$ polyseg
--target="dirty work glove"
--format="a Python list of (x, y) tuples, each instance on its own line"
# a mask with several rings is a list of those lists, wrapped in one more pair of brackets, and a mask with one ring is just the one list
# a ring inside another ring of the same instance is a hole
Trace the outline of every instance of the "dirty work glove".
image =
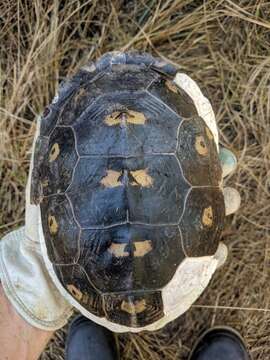
[[(34, 326), (46, 330), (54, 330), (63, 327), (72, 313), (72, 307), (68, 302), (60, 293), (54, 284), (46, 268), (42, 255), (40, 243), (40, 238), (38, 230), (40, 224), (38, 224), (39, 218), (38, 207), (30, 204), (30, 181), (33, 164), (33, 155), (32, 157), (28, 181), (26, 189), (26, 211), (25, 226), (6, 235), (0, 242), (0, 273), (2, 286), (6, 295), (17, 311), (25, 320)], [(219, 147), (218, 142), (218, 134), (214, 114), (211, 106), (209, 102), (202, 94), (196, 83), (186, 75), (178, 73), (175, 79), (175, 83), (186, 91), (193, 100), (197, 108), (199, 115), (205, 119), (214, 135), (217, 147)], [(226, 214), (230, 214), (236, 211), (240, 204), (240, 197), (236, 190), (229, 188), (225, 188), (224, 191)], [(224, 177), (236, 168), (236, 157), (228, 150), (224, 149), (220, 149), (219, 153)], [(227, 249), (225, 245), (221, 243), (214, 257), (214, 263), (222, 264), (225, 260), (227, 255)], [(39, 119), (37, 126), (36, 139), (39, 132)]]
[[(38, 229), (38, 223), (39, 219), (37, 206), (30, 205), (30, 192), (31, 174), (33, 166), (33, 150), (32, 152), (30, 167), (26, 190), (25, 226), (6, 235), (0, 242), (0, 268), (1, 282), (6, 295), (19, 314), (30, 324), (41, 329), (49, 331), (58, 329), (65, 325), (72, 312), (72, 307), (60, 294), (50, 277), (45, 266), (41, 251)], [(40, 118), (37, 121), (37, 129), (33, 146), (34, 151), (35, 141), (39, 133)]]

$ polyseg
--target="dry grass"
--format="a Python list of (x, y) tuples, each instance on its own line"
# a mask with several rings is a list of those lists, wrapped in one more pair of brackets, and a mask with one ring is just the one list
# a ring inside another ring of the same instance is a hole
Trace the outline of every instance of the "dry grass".
[[(269, 95), (270, 59), (270, 3), (265, 0), (215, 0), (195, 1), (189, 0), (93, 1), (42, 1), (0, 0), (0, 115), (0, 166), (1, 176), (0, 231), (4, 233), (22, 224), (24, 213), (24, 191), (29, 161), (29, 150), (35, 128), (34, 119), (51, 100), (61, 79), (72, 74), (89, 59), (95, 59), (105, 52), (115, 49), (127, 49), (134, 48), (151, 52), (178, 65), (198, 82), (210, 99), (216, 112), (221, 134), (221, 143), (231, 148), (237, 153), (239, 160), (238, 170), (227, 182), (234, 185), (241, 193), (243, 201), (240, 211), (229, 220), (223, 237), (230, 250), (229, 260), (224, 268), (215, 275), (209, 287), (193, 308), (161, 331), (136, 335), (122, 335), (118, 337), (123, 359), (185, 359), (190, 348), (201, 331), (214, 324), (232, 325), (242, 332), (255, 359), (270, 359), (270, 273), (269, 269), (270, 243), (270, 99)], [(58, 332), (41, 359), (62, 359), (65, 330)]]

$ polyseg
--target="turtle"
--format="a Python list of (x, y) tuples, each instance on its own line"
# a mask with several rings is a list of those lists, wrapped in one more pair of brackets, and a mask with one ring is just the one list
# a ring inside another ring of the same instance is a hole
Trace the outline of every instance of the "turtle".
[(221, 244), (220, 239), (224, 225), (225, 207), (222, 185), (222, 170), (220, 165), (217, 126), (209, 111), (204, 114), (201, 93), (197, 105), (189, 94), (189, 86), (178, 86), (187, 80), (184, 74), (179, 73), (177, 67), (147, 53), (129, 51), (107, 53), (94, 62), (89, 62), (61, 86), (57, 95), (41, 115), (39, 133), (35, 146), (31, 186), (31, 203), (40, 207), (40, 233), (44, 259), (52, 279), (63, 296), (87, 317), (115, 332), (154, 330), (160, 328), (186, 311), (202, 292), (207, 285), (218, 264)]

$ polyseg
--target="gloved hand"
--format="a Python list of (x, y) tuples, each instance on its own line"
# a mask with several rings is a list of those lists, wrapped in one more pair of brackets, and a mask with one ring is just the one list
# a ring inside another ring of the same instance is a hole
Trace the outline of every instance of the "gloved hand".
[[(34, 326), (46, 330), (55, 330), (62, 327), (65, 324), (72, 313), (72, 307), (61, 295), (49, 275), (42, 257), (38, 227), (38, 207), (30, 204), (30, 181), (33, 162), (33, 155), (32, 157), (26, 191), (26, 205), (25, 226), (6, 235), (0, 243), (0, 273), (2, 285), (6, 295), (17, 311), (25, 320)], [(207, 120), (216, 140), (218, 147), (218, 135), (213, 111), (209, 101), (204, 97), (196, 83), (186, 75), (178, 73), (175, 80), (176, 84), (184, 89), (194, 101), (200, 116)], [(229, 188), (224, 188), (224, 192), (226, 216), (236, 211), (240, 205), (240, 198), (239, 194), (235, 189)], [(219, 154), (224, 176), (226, 176), (235, 169), (237, 162), (233, 153), (226, 149), (220, 148)], [(225, 245), (221, 243), (214, 257), (218, 260), (220, 265), (225, 261), (227, 254), (227, 249)], [(39, 119), (37, 125), (36, 139), (39, 132)]]
[[(72, 306), (62, 297), (48, 274), (42, 255), (38, 230), (38, 207), (30, 204), (30, 189), (31, 175), (33, 164), (33, 150), (32, 153), (30, 167), (26, 190), (25, 226), (6, 235), (0, 242), (0, 270), (1, 282), (5, 293), (9, 300), (20, 315), (29, 323), (34, 326), (44, 330), (55, 330), (60, 328), (65, 325), (72, 313)], [(39, 133), (40, 119), (37, 119), (37, 129), (33, 146), (34, 150), (35, 141)]]

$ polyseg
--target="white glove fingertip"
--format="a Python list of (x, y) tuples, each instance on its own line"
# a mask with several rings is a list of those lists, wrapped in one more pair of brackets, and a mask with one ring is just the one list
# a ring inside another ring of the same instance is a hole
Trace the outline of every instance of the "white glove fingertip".
[(222, 177), (224, 178), (235, 170), (237, 166), (237, 159), (233, 152), (224, 147), (220, 147), (220, 149), (219, 156), (222, 168)]
[(217, 261), (218, 260), (217, 268), (219, 268), (224, 265), (227, 259), (228, 255), (228, 249), (226, 245), (222, 242), (220, 242), (218, 249), (215, 254), (214, 257)]
[(225, 187), (223, 190), (224, 199), (225, 205), (225, 215), (227, 216), (234, 213), (239, 209), (241, 202), (241, 198), (239, 193), (236, 189), (229, 187)]

